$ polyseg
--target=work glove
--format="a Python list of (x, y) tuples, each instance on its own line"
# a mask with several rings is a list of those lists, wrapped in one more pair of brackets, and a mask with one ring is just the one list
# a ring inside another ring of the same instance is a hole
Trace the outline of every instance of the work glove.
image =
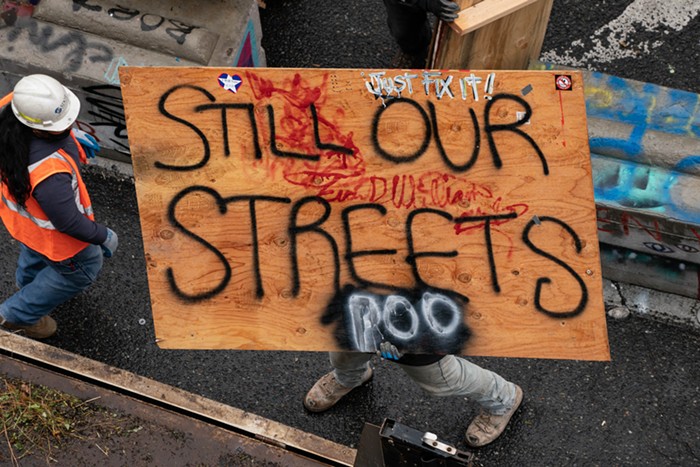
[(438, 18), (443, 21), (450, 22), (457, 19), (460, 8), (458, 4), (452, 1), (446, 0), (399, 0), (404, 4), (416, 7), (432, 13)]
[(383, 358), (396, 361), (398, 360), (403, 356), (396, 346), (389, 342), (384, 341), (380, 345), (377, 354)]
[(107, 237), (105, 241), (101, 245), (104, 257), (111, 258), (116, 251), (118, 247), (118, 237), (116, 233), (111, 229), (107, 228)]
[(95, 154), (100, 151), (101, 147), (93, 136), (81, 130), (75, 128), (72, 130), (74, 135), (78, 141), (80, 143), (88, 158), (93, 158), (97, 155)]

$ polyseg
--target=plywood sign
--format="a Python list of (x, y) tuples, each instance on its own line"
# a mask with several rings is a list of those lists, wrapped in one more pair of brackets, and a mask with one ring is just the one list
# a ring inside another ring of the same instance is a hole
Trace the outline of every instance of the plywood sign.
[(581, 74), (577, 73), (401, 70), (154, 68), (122, 67), (121, 82), (134, 169), (156, 333), (161, 348), (315, 350), (348, 349), (373, 352), (382, 341), (392, 342), (405, 352), (586, 359), (609, 359)]

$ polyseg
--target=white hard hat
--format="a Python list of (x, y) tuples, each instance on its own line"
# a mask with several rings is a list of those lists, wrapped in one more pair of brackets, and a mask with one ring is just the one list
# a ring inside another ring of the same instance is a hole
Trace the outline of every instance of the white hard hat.
[(48, 131), (63, 131), (70, 127), (77, 119), (80, 109), (80, 102), (76, 95), (54, 78), (41, 74), (34, 74), (24, 77), (15, 85), (11, 104), (14, 114), (24, 125), (36, 129)]

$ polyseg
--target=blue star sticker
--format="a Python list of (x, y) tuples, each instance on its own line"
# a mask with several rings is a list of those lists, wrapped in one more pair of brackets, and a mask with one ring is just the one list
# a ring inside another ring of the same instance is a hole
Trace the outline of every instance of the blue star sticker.
[(242, 83), (242, 79), (237, 75), (230, 75), (226, 73), (222, 73), (218, 78), (219, 83), (221, 87), (222, 87), (226, 90), (236, 93)]

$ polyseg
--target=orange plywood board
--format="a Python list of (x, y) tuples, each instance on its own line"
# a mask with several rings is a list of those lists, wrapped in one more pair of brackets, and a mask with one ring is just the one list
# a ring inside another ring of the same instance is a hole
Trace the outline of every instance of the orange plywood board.
[(392, 342), (405, 352), (602, 360), (609, 359), (581, 74), (577, 72), (529, 71), (453, 71), (329, 69), (254, 69), (122, 67), (121, 82), (134, 170), (156, 334), (160, 347), (198, 349), (315, 350), (347, 349), (373, 352), (381, 341)]

